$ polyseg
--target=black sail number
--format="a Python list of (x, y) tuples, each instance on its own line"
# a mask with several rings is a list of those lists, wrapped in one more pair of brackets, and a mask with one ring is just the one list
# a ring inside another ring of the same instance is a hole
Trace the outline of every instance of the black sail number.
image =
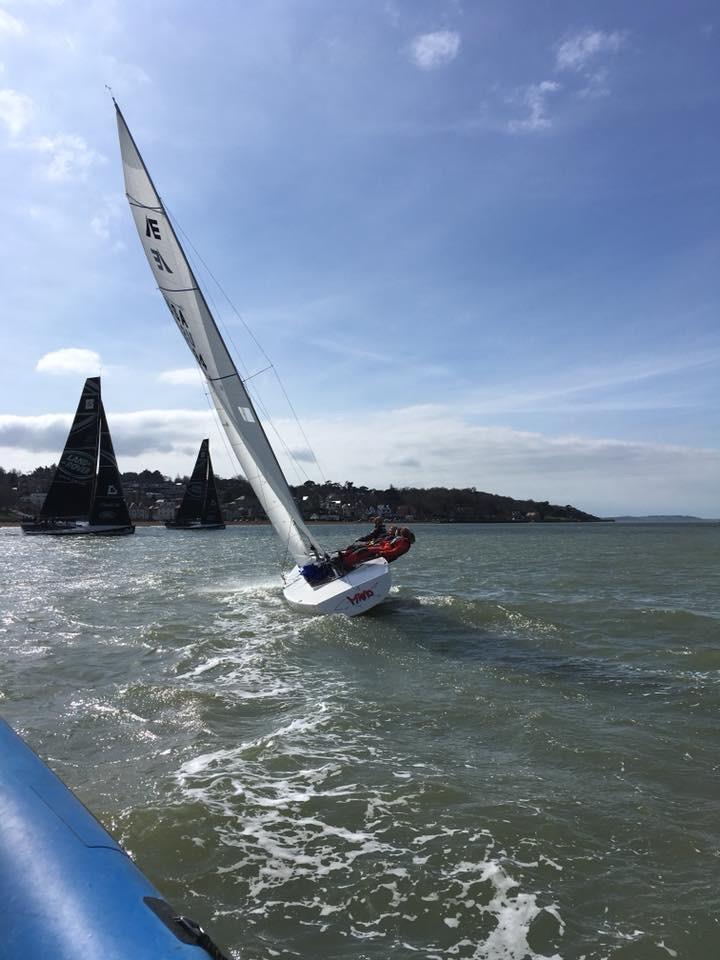
[[(149, 247), (149, 254), (152, 258), (152, 262), (157, 270), (171, 274), (173, 271), (158, 248)], [(145, 221), (145, 236), (153, 240), (162, 240), (159, 223), (157, 219), (146, 216)]]
[(181, 332), (197, 361), (206, 373), (208, 372), (208, 367), (196, 345), (188, 324), (180, 307), (168, 300), (167, 302), (170, 310)]

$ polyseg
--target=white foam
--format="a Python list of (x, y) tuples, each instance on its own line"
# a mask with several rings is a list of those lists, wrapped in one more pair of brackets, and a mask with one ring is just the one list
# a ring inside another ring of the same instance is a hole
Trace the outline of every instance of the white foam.
[[(541, 911), (536, 892), (527, 890), (507, 871), (514, 869), (507, 861), (488, 857), (494, 842), (489, 829), (451, 826), (431, 812), (422, 820), (424, 787), (442, 784), (443, 770), (389, 744), (380, 728), (352, 726), (352, 683), (329, 663), (309, 691), (305, 672), (289, 665), (282, 652), (288, 643), (303, 643), (303, 631), (318, 631), (305, 620), (288, 638), (286, 626), (256, 629), (243, 618), (243, 636), (236, 648), (190, 650), (179, 678), (191, 687), (219, 683), (226, 697), (244, 700), (253, 686), (287, 687), (284, 712), (271, 708), (265, 728), (229, 747), (202, 749), (182, 763), (176, 775), (182, 795), (210, 811), (224, 859), (219, 872), (232, 877), (244, 902), (253, 904), (246, 916), (262, 918), (262, 924), (293, 924), (363, 941), (381, 941), (389, 953), (409, 941), (424, 960), (471, 955), (483, 960), (541, 960), (528, 947), (530, 924)], [(414, 929), (437, 915), (438, 942), (418, 943)], [(479, 857), (458, 861), (458, 851), (477, 850)], [(478, 928), (487, 930), (487, 916), (497, 922), (490, 934), (477, 935)], [(232, 633), (238, 626), (231, 618), (225, 628)]]

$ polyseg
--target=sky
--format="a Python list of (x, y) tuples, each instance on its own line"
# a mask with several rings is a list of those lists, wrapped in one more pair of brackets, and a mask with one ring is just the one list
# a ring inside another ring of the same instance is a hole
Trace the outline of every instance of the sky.
[(57, 460), (86, 376), (102, 375), (103, 395), (121, 469), (188, 474), (201, 439), (209, 435), (216, 471), (226, 477), (238, 471), (215, 420), (194, 362), (153, 282), (124, 197), (111, 87), (164, 201), (175, 220), (222, 329), (268, 418), (268, 429), (291, 483), (327, 479), (371, 486), (457, 486), (575, 506), (602, 515), (676, 513), (720, 517), (720, 140), (720, 10), (714, 2), (543, 0), (207, 0), (0, 0), (0, 161), (4, 200), (0, 245), (2, 364), (0, 383), (0, 466), (25, 470)]

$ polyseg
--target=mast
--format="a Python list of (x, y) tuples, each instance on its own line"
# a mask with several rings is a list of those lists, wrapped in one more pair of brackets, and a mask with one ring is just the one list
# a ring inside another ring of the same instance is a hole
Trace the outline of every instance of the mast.
[(159, 288), (175, 321), (204, 375), (221, 422), (246, 476), (281, 540), (299, 565), (325, 553), (305, 524), (295, 503), (279, 463), (258, 416), (253, 403), (233, 361), (157, 191), (117, 103), (113, 100), (116, 110), (127, 197), (144, 251)]

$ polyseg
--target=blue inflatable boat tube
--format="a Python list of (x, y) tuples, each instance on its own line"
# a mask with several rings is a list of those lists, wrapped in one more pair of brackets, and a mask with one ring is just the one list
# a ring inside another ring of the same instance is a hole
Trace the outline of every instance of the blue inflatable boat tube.
[(117, 843), (64, 784), (12, 729), (0, 718), (0, 899), (3, 921), (0, 937), (0, 958), (11, 960), (192, 960), (228, 960), (197, 924), (176, 914)]

